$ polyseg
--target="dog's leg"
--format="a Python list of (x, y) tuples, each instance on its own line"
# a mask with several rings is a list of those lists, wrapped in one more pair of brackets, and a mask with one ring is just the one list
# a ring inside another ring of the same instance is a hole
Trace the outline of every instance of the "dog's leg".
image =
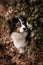
[(19, 51), (20, 54), (25, 52), (26, 51), (22, 48), (20, 48)]

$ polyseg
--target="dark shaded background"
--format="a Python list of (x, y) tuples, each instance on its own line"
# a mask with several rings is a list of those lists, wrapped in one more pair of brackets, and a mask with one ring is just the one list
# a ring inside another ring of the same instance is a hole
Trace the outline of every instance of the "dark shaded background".
[[(0, 65), (43, 65), (43, 0), (0, 0)], [(31, 34), (30, 32), (31, 36), (30, 35), (31, 39), (31, 40), (26, 48), (27, 50), (28, 51), (24, 54), (20, 55), (15, 47), (14, 47), (12, 39), (10, 37), (9, 30), (10, 32), (8, 25), (7, 24), (7, 20), (11, 19), (13, 17), (19, 17), (21, 15), (28, 17), (27, 18), (28, 23), (32, 24), (30, 26)]]

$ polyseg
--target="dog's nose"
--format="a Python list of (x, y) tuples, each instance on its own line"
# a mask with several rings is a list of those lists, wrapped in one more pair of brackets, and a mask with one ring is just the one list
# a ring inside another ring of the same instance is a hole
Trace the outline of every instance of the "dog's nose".
[(23, 28), (24, 32), (26, 29), (27, 28)]

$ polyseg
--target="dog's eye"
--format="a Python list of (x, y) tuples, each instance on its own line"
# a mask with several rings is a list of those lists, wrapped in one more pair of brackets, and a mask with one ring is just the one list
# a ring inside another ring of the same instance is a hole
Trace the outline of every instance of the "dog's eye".
[(20, 27), (21, 25), (19, 21), (16, 25), (16, 27)]

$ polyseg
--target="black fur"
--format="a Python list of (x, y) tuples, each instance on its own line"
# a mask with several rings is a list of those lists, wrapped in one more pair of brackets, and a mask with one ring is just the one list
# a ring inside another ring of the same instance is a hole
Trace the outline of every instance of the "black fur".
[(10, 35), (12, 33), (15, 27), (17, 22), (19, 21), (18, 18), (12, 18), (11, 20), (7, 20), (9, 21), (7, 22), (10, 29)]

